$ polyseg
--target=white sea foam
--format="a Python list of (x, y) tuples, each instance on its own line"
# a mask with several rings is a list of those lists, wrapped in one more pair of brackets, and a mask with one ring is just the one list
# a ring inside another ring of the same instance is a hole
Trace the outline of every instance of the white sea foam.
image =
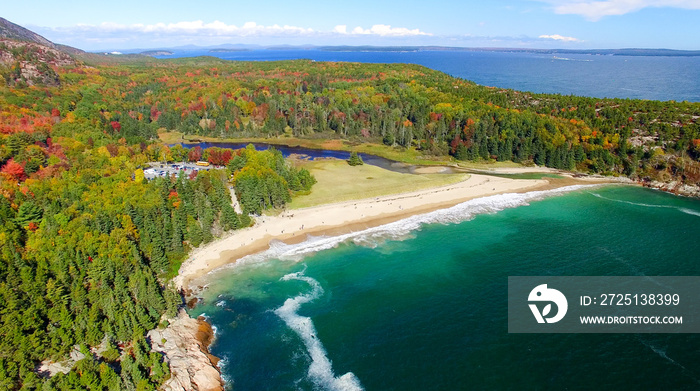
[(674, 209), (684, 213), (700, 217), (700, 212), (695, 210), (690, 209), (671, 205), (662, 205), (641, 203), (623, 200), (619, 200), (606, 197), (596, 193), (589, 193), (599, 198), (615, 202), (628, 204), (631, 205), (652, 208), (661, 208)]
[(638, 206), (653, 208), (676, 208), (676, 207), (668, 205), (661, 205), (641, 203), (623, 200), (620, 200), (607, 197), (601, 195), (597, 193), (589, 193), (596, 197), (614, 202), (622, 203), (631, 205)]
[(233, 389), (233, 379), (226, 375), (226, 369), (229, 363), (229, 359), (227, 355), (223, 355), (216, 365), (218, 368), (225, 386), (224, 385), (225, 390), (229, 390)]
[(684, 213), (700, 217), (700, 212), (693, 210), (685, 208), (679, 208), (680, 211)]
[[(288, 261), (299, 261), (309, 254), (336, 247), (340, 243), (351, 241), (359, 245), (374, 247), (386, 240), (398, 240), (408, 237), (412, 231), (418, 230), (425, 224), (432, 224), (436, 223), (445, 224), (457, 223), (469, 220), (480, 214), (495, 213), (505, 209), (528, 205), (530, 202), (564, 194), (583, 189), (598, 187), (601, 185), (574, 185), (551, 190), (537, 191), (522, 193), (508, 193), (473, 199), (451, 207), (413, 216), (387, 224), (341, 235), (329, 237), (323, 236), (309, 236), (307, 240), (303, 242), (289, 245), (277, 240), (271, 240), (269, 250), (243, 257), (236, 262), (222, 268), (233, 268), (245, 265), (253, 265), (271, 259), (278, 259)], [(218, 269), (209, 273), (217, 273)]]
[(301, 305), (308, 303), (323, 295), (323, 289), (317, 280), (303, 275), (304, 271), (285, 275), (280, 280), (298, 280), (307, 282), (312, 288), (311, 292), (287, 299), (282, 306), (274, 311), (288, 326), (297, 333), (302, 340), (312, 360), (308, 370), (308, 376), (315, 384), (328, 390), (363, 390), (358, 378), (351, 371), (339, 377), (334, 376), (331, 362), (328, 357), (324, 348), (317, 335), (315, 327), (311, 318), (302, 316), (297, 313)]
[(226, 305), (226, 301), (225, 300), (221, 300), (215, 303), (217, 304), (214, 304), (218, 307), (224, 307)]

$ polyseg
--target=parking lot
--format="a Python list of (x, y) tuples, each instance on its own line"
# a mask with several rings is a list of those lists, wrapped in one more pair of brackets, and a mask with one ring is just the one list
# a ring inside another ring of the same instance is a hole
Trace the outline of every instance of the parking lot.
[(195, 163), (179, 163), (167, 164), (154, 162), (149, 163), (150, 168), (144, 170), (144, 175), (146, 179), (153, 179), (157, 177), (165, 177), (171, 175), (178, 175), (182, 172), (189, 176), (192, 172), (206, 170), (224, 168), (211, 165), (206, 166)]

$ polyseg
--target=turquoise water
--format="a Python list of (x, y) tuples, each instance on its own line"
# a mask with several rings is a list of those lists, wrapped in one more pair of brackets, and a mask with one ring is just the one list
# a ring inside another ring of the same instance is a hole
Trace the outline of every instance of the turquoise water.
[(637, 187), (607, 186), (489, 197), (344, 238), (345, 242), (320, 237), (298, 245), (275, 244), (268, 252), (243, 260), (240, 265), (220, 271), (209, 277), (203, 305), (192, 311), (193, 315), (205, 313), (218, 331), (211, 351), (223, 359), (221, 371), (235, 390), (303, 390), (364, 389), (368, 390), (597, 389), (700, 389), (700, 339), (697, 335), (644, 334), (507, 334), (507, 277), (518, 275), (700, 275), (700, 202)]

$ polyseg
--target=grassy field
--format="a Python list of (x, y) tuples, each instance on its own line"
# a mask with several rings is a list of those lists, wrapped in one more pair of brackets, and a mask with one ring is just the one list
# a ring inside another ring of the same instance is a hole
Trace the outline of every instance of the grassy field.
[(308, 207), (322, 204), (375, 197), (385, 195), (401, 193), (442, 186), (458, 182), (467, 178), (468, 174), (402, 174), (369, 165), (350, 167), (345, 161), (331, 160), (304, 162), (303, 166), (309, 170), (319, 182), (314, 185), (310, 194), (294, 197), (292, 203), (288, 205), (291, 209)]

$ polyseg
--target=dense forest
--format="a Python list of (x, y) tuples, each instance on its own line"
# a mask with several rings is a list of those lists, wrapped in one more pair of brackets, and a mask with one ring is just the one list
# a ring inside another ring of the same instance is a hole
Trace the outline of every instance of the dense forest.
[(426, 156), (452, 156), (457, 160), (512, 161), (578, 171), (628, 176), (637, 179), (677, 180), (696, 184), (700, 178), (700, 130), (697, 123), (700, 113), (699, 103), (608, 99), (536, 94), (480, 86), (416, 65), (329, 63), (302, 61), (245, 63), (198, 58), (133, 65), (120, 65), (61, 70), (63, 87), (57, 91), (16, 89), (5, 96), (6, 103), (12, 107), (32, 96), (32, 113), (19, 116), (31, 121), (51, 121), (52, 109), (64, 114), (58, 128), (79, 119), (86, 120), (109, 136), (127, 139), (128, 143), (144, 142), (156, 138), (159, 131), (177, 131), (185, 134), (223, 138), (260, 137), (340, 138), (363, 142), (382, 143), (397, 149), (417, 149)]
[[(278, 151), (233, 150), (217, 148), (202, 149), (169, 148), (144, 136), (123, 136), (114, 121), (109, 121), (110, 131), (103, 129), (103, 111), (80, 112), (80, 101), (73, 111), (61, 112), (66, 99), (73, 99), (69, 74), (96, 71), (80, 69), (69, 71), (59, 69), (65, 87), (44, 87), (0, 88), (0, 253), (0, 389), (29, 389), (154, 390), (170, 375), (161, 355), (152, 351), (144, 336), (148, 330), (164, 326), (162, 315), (172, 316), (181, 302), (181, 296), (168, 283), (191, 248), (212, 240), (222, 232), (251, 225), (250, 213), (261, 213), (263, 209), (283, 207), (295, 192), (308, 192), (315, 181), (308, 171), (290, 166)], [(181, 161), (206, 160), (224, 168), (145, 180), (144, 170), (150, 162), (174, 159)], [(63, 361), (75, 348), (84, 355), (67, 374), (59, 373), (49, 379), (37, 370), (40, 361)], [(234, 183), (245, 214), (235, 213), (229, 187)], [(45, 111), (37, 102), (37, 94), (52, 108)]]
[[(249, 225), (249, 216), (236, 214), (231, 205), (228, 180), (231, 170), (202, 171), (195, 176), (168, 177), (145, 181), (138, 166), (149, 159), (139, 146), (120, 146), (114, 157), (105, 146), (91, 148), (73, 139), (62, 138), (58, 141), (44, 140), (49, 157), (40, 163), (38, 171), (22, 173), (21, 155), (40, 147), (34, 143), (26, 146), (9, 161), (20, 168), (11, 175), (6, 170), (1, 181), (3, 194), (0, 198), (0, 212), (3, 224), (0, 228), (0, 327), (3, 331), (0, 341), (0, 386), (4, 389), (33, 389), (40, 386), (41, 380), (34, 371), (37, 362), (46, 359), (62, 359), (77, 345), (92, 353), (69, 374), (54, 376), (48, 383), (52, 389), (152, 389), (169, 376), (160, 354), (152, 353), (144, 338), (145, 332), (157, 326), (164, 312), (171, 315), (181, 302), (179, 295), (167, 285), (189, 248), (211, 241), (216, 233)], [(258, 211), (262, 208), (283, 206), (290, 196), (290, 188), (309, 190), (313, 180), (307, 172), (288, 166), (278, 153), (248, 151), (233, 152), (230, 166), (240, 189), (244, 209)], [(269, 206), (255, 198), (259, 193), (271, 198)], [(274, 192), (264, 188), (270, 180), (274, 186)]]
[[(150, 329), (163, 326), (162, 315), (173, 314), (182, 299), (168, 284), (189, 250), (225, 231), (251, 225), (250, 214), (284, 206), (293, 194), (308, 192), (315, 181), (307, 170), (294, 168), (276, 151), (206, 149), (162, 145), (157, 134), (168, 131), (220, 138), (263, 137), (335, 138), (380, 144), (399, 151), (414, 149), (426, 156), (450, 157), (458, 161), (507, 161), (646, 179), (675, 180), (696, 184), (700, 181), (700, 128), (700, 103), (599, 99), (526, 93), (481, 86), (415, 65), (360, 64), (301, 61), (246, 63), (199, 58), (135, 63), (49, 65), (57, 82), (29, 85), (14, 64), (2, 69), (7, 82), (0, 87), (0, 296), (0, 389), (30, 389), (153, 390), (170, 375), (160, 355), (152, 353), (143, 335)], [(146, 180), (143, 173), (149, 162), (201, 161), (227, 168)], [(86, 355), (70, 372), (47, 379), (35, 370), (40, 361), (65, 359), (75, 347)], [(232, 185), (244, 211), (238, 215), (231, 206)], [(17, 56), (45, 56), (44, 51), (24, 53), (14, 47)]]

